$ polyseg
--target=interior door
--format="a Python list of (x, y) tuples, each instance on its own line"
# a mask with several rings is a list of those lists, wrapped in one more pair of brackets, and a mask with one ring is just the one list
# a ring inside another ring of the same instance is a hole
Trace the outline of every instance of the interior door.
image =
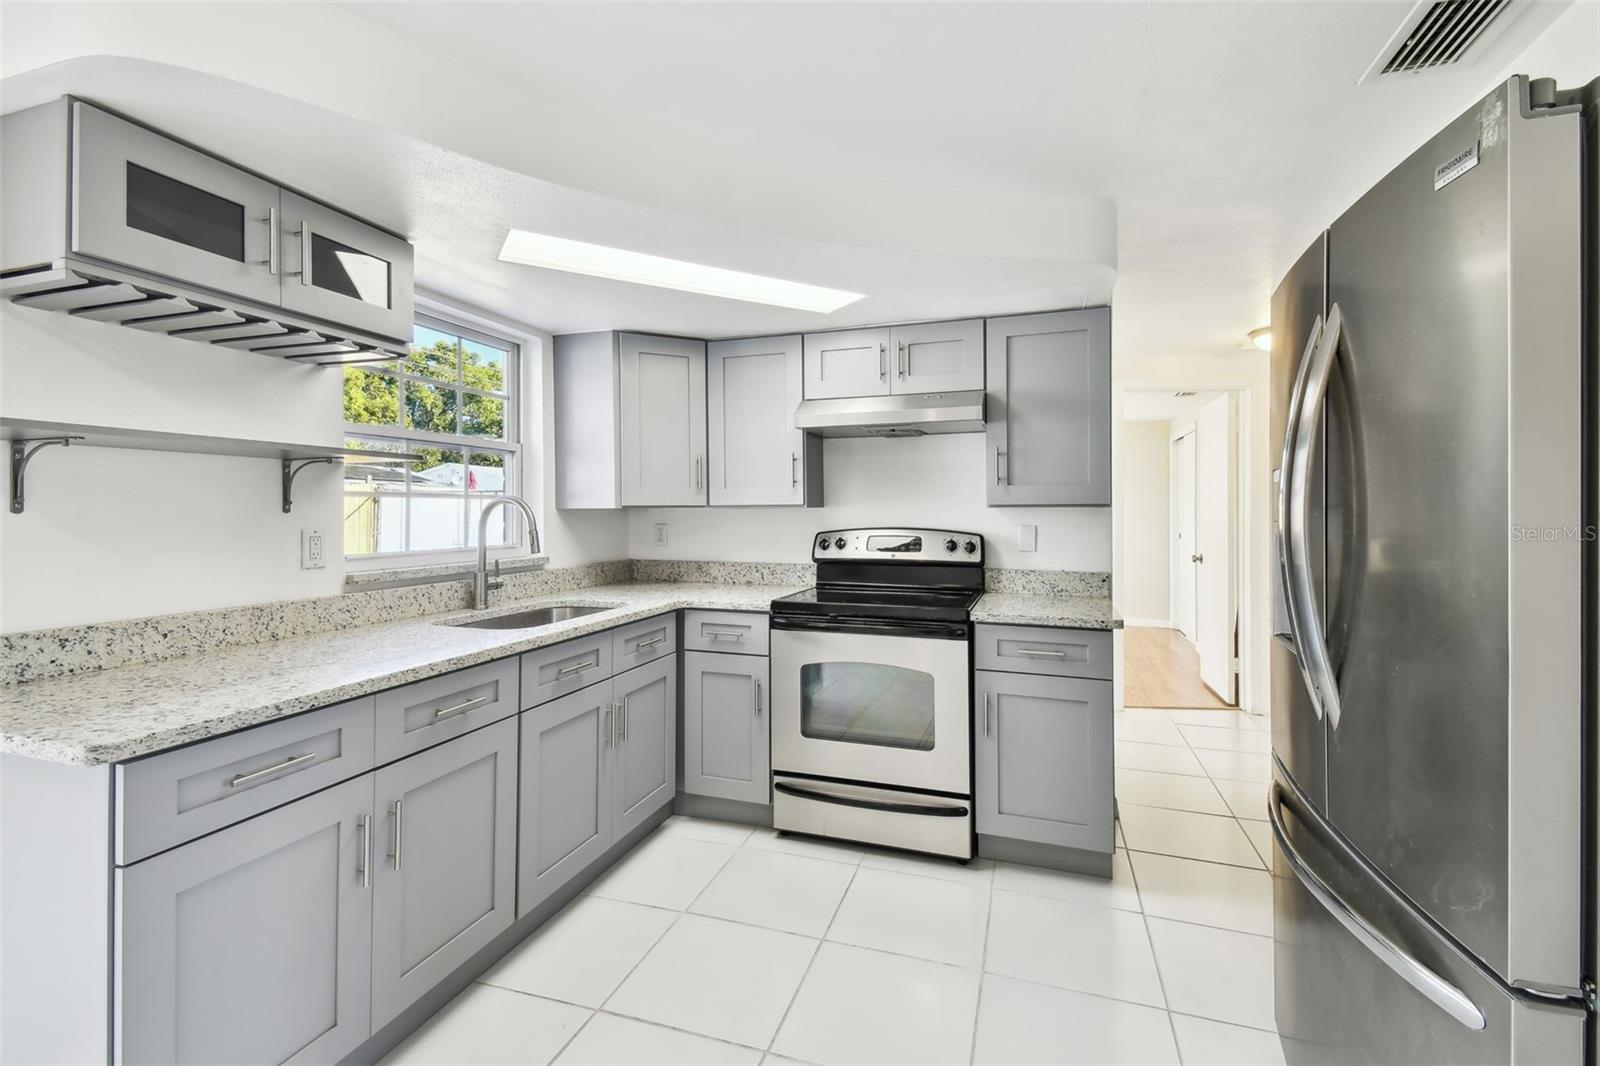
[(710, 478), (709, 503), (714, 506), (745, 505), (799, 505), (805, 503), (806, 434), (794, 427), (794, 415), (803, 395), (802, 339), (798, 334), (781, 337), (712, 342), (707, 346), (708, 422)]
[(624, 334), (620, 336), (622, 501), (624, 506), (703, 506), (707, 498), (706, 443), (706, 347), (703, 341)]
[(372, 776), (367, 774), (117, 871), (118, 933), (115, 979), (118, 1062), (131, 1064), (318, 1063), (340, 1061), (369, 1036), (372, 893), (370, 888)]
[(1234, 642), (1235, 596), (1233, 533), (1237, 469), (1231, 395), (1221, 395), (1206, 402), (1199, 411), (1194, 439), (1194, 524), (1196, 644), (1202, 681), (1227, 703), (1235, 702)]
[(884, 328), (808, 334), (804, 336), (804, 394), (806, 399), (816, 399), (887, 395), (891, 390), (891, 374), (889, 350), (889, 331)]
[(72, 249), (79, 252), (272, 305), (280, 303), (279, 276), (272, 272), (271, 223), (280, 208), (280, 188), (271, 182), (80, 101), (73, 104), (73, 148)]
[(617, 719), (613, 779), (613, 838), (621, 839), (672, 799), (676, 791), (677, 655), (673, 655), (620, 674), (613, 680)]
[(1192, 642), (1196, 634), (1196, 591), (1197, 587), (1195, 489), (1196, 469), (1195, 438), (1192, 431), (1173, 442), (1174, 518), (1174, 554), (1173, 625)]
[(513, 922), (516, 863), (517, 733), (515, 719), (506, 719), (379, 769), (375, 777), (377, 827), (373, 897), (372, 1026), (378, 1029), (456, 969)]
[(521, 715), (519, 779), (519, 860), (518, 917), (525, 915), (608, 849), (613, 839), (611, 787), (613, 728), (612, 683), (603, 681), (536, 707)]
[(412, 334), (413, 302), (413, 249), (407, 241), (286, 190), (282, 193), (285, 261), (280, 299), (284, 307), (310, 315), (357, 327), (394, 339), (409, 340)]

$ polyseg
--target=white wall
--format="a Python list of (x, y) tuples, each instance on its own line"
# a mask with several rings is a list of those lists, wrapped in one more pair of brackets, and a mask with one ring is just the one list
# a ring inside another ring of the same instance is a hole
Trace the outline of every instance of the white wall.
[(1128, 624), (1170, 626), (1170, 458), (1169, 423), (1165, 421), (1127, 422), (1122, 440), (1123, 567), (1115, 601)]
[[(892, 525), (908, 525), (976, 532), (986, 536), (990, 565), (1019, 568), (1107, 571), (1111, 563), (1111, 514), (1105, 507), (988, 507), (985, 498), (986, 472), (983, 433), (894, 439), (838, 438), (824, 442), (825, 507), (817, 508), (721, 508), (643, 509), (629, 512), (629, 555), (634, 558), (707, 559), (802, 562), (810, 560), (811, 537), (821, 529)], [(1020, 552), (1017, 532), (1024, 523), (1038, 525), (1038, 551)], [(652, 542), (656, 522), (668, 522), (669, 544), (663, 549)]]

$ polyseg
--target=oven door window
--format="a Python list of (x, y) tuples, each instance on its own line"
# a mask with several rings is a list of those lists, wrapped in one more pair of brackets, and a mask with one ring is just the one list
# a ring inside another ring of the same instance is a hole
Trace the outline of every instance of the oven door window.
[(931, 751), (935, 744), (935, 711), (934, 678), (930, 673), (879, 663), (849, 662), (808, 663), (801, 668), (800, 730), (806, 738), (916, 751)]

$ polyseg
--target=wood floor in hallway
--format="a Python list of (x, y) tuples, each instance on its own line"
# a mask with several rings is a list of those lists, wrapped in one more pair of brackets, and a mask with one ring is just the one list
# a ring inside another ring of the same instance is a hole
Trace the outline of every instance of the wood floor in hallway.
[(1192, 708), (1225, 708), (1230, 706), (1201, 681), (1199, 657), (1196, 649), (1178, 630), (1158, 627), (1130, 626), (1124, 630), (1124, 705), (1129, 707)]

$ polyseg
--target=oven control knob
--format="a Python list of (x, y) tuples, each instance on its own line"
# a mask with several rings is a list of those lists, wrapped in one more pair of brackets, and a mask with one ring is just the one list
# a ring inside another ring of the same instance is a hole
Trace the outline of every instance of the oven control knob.
[(971, 540), (966, 540), (962, 546), (965, 553), (969, 555), (976, 553), (977, 549), (977, 544)]
[(834, 542), (834, 546), (838, 549), (843, 550), (846, 546), (846, 540), (842, 537), (837, 537)]
[(953, 553), (956, 552), (958, 548), (958, 542), (952, 538), (946, 540), (944, 544), (945, 551)]
[(823, 537), (819, 539), (817, 546), (819, 550), (826, 551), (830, 546), (829, 538)]

